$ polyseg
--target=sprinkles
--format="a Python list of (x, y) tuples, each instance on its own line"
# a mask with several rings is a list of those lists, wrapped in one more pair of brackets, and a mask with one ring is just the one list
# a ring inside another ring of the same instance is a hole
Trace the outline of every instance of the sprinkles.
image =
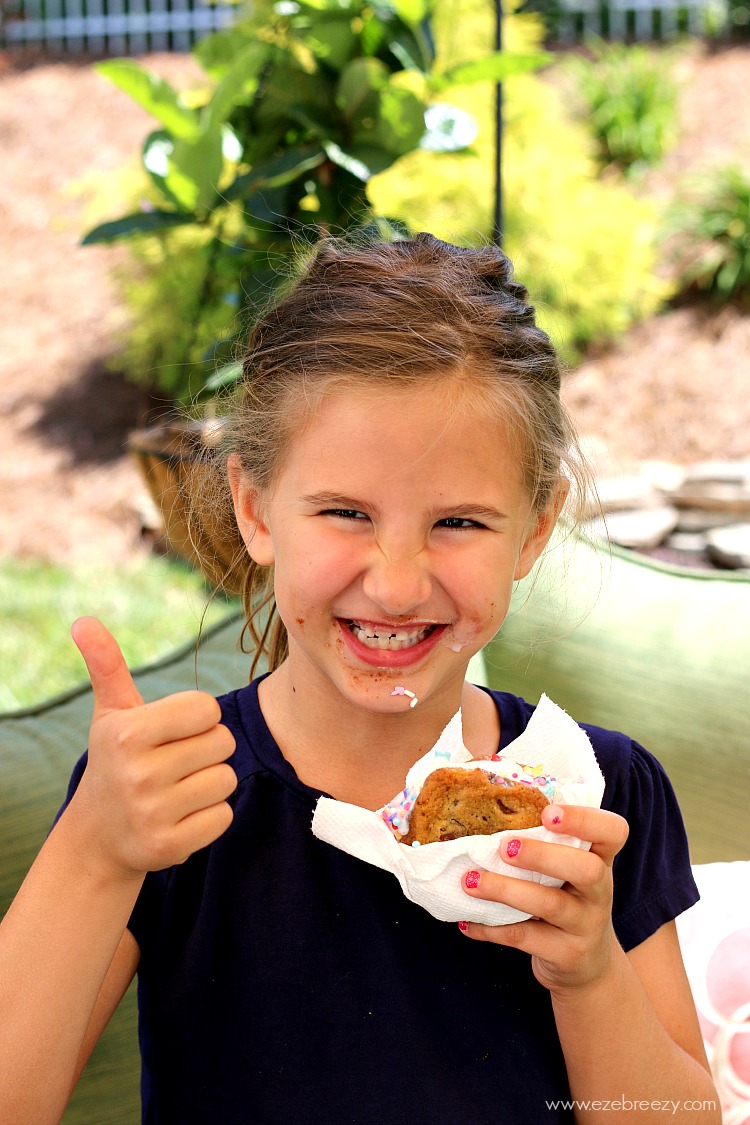
[(402, 696), (407, 697), (411, 700), (410, 704), (410, 708), (414, 708), (418, 704), (418, 699), (414, 693), (408, 689), (402, 686), (398, 686), (391, 692), (391, 696)]

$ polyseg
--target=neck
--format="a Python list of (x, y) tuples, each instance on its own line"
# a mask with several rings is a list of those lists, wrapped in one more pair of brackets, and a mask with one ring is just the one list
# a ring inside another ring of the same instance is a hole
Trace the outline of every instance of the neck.
[(356, 706), (340, 694), (322, 690), (295, 677), (287, 661), (260, 685), (259, 698), (264, 717), (285, 758), (291, 763), (301, 781), (338, 799), (372, 809), (379, 808), (402, 789), (408, 769), (434, 745), (445, 726), (461, 706), (466, 747), (476, 756), (490, 755), (498, 750), (499, 726), (495, 704), (483, 691), (459, 681), (438, 696), (398, 713), (381, 713)]

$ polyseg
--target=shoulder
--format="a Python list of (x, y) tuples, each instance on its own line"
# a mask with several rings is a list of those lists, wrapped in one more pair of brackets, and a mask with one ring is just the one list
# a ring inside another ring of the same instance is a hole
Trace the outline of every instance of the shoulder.
[(259, 706), (257, 693), (258, 679), (244, 687), (232, 691), (216, 698), (221, 710), (221, 721), (230, 731), (235, 739), (235, 751), (230, 762), (241, 782), (257, 773), (263, 772), (266, 768), (263, 751), (263, 746), (270, 736)]
[[(588, 736), (607, 784), (604, 805), (610, 807), (608, 801), (615, 798), (626, 782), (637, 760), (641, 768), (664, 774), (655, 757), (625, 734), (585, 722), (580, 722), (574, 717), (577, 724)], [(524, 732), (536, 710), (536, 705), (530, 703), (521, 697), (510, 693), (492, 690), (488, 692), (494, 699), (500, 715), (501, 731), (501, 750), (505, 748)]]

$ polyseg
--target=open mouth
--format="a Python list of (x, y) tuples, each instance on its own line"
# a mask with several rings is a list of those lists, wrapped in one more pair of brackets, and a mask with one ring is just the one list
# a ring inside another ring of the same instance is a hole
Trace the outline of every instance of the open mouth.
[(412, 628), (384, 626), (378, 626), (351, 620), (346, 623), (350, 631), (357, 640), (366, 647), (374, 650), (398, 652), (410, 649), (425, 640), (440, 627), (434, 624)]

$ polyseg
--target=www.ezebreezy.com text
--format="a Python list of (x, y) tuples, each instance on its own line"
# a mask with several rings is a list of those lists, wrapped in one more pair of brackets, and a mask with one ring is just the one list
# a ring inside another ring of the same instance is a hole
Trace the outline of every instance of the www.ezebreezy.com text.
[(579, 1110), (628, 1112), (649, 1111), (666, 1112), (674, 1116), (680, 1111), (697, 1112), (717, 1109), (717, 1103), (712, 1100), (694, 1100), (650, 1099), (633, 1099), (622, 1096), (612, 1099), (573, 1100), (565, 1099), (545, 1102), (548, 1110)]

